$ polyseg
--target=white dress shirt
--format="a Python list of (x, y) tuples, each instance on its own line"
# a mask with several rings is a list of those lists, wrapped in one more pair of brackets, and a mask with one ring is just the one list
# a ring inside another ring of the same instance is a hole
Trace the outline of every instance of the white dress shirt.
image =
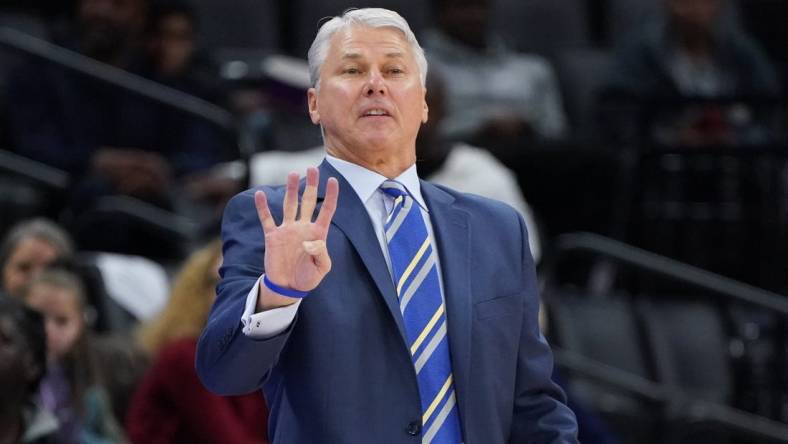
[[(390, 272), (393, 273), (385, 236), (384, 222), (393, 205), (393, 199), (380, 190), (380, 185), (388, 178), (363, 167), (326, 154), (326, 159), (347, 181), (364, 204)], [(242, 320), (244, 334), (257, 339), (265, 339), (276, 335), (287, 329), (294, 319), (302, 300), (298, 300), (292, 305), (255, 313), (262, 275), (248, 294)], [(418, 204), (426, 225), (434, 251), (437, 251), (433, 230), (426, 205), (421, 192), (415, 163), (394, 180), (402, 184)], [(443, 288), (439, 262), (436, 255), (436, 262), (442, 294)]]

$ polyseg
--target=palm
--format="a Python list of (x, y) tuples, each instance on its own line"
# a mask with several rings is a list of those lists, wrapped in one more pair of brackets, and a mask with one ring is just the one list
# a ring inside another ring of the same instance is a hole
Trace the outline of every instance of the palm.
[[(310, 241), (318, 239), (326, 240), (313, 228), (313, 223), (305, 223), (298, 222), (290, 225), (284, 224), (278, 227), (273, 232), (265, 234), (266, 250), (264, 262), (266, 273), (273, 282), (280, 282), (288, 287), (303, 291), (311, 290), (319, 283), (323, 275), (320, 271), (312, 256), (307, 253), (302, 245), (304, 241)], [(282, 279), (274, 280), (277, 276)]]
[(315, 288), (330, 269), (331, 263), (325, 245), (329, 225), (335, 209), (338, 193), (338, 183), (332, 178), (328, 180), (324, 202), (315, 221), (311, 220), (316, 205), (318, 174), (316, 167), (307, 170), (307, 184), (300, 203), (300, 216), (297, 189), (299, 176), (293, 172), (289, 176), (283, 206), (283, 219), (280, 225), (276, 225), (269, 211), (265, 194), (261, 192), (256, 193), (255, 200), (258, 213), (265, 235), (265, 249), (264, 266), (267, 278), (278, 285), (301, 291), (309, 291)]

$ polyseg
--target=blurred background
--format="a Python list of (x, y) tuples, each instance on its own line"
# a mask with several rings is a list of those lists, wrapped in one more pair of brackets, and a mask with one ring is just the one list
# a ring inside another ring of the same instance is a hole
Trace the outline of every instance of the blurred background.
[[(290, 170), (302, 171), (322, 159), (320, 129), (309, 122), (304, 94), (310, 84), (305, 55), (321, 21), (350, 7), (384, 6), (405, 16), (425, 49), (430, 66), (427, 89), (431, 115), (418, 140), (419, 173), (424, 178), (508, 202), (526, 216), (544, 301), (542, 327), (556, 351), (556, 379), (567, 391), (581, 423), (582, 443), (737, 443), (788, 442), (788, 117), (785, 93), (788, 89), (788, 2), (777, 0), (405, 0), (356, 1), (256, 0), (5, 0), (0, 8), (0, 239), (3, 291), (35, 307), (44, 293), (67, 289), (66, 308), (80, 314), (75, 340), (49, 353), (50, 370), (35, 397), (71, 429), (55, 442), (84, 442), (87, 431), (111, 442), (195, 442), (195, 436), (216, 436), (213, 442), (265, 442), (265, 408), (257, 399), (223, 399), (204, 392), (192, 370), (194, 341), (206, 319), (221, 256), (216, 245), (224, 204), (236, 193), (251, 186), (282, 183)], [(200, 429), (207, 415), (184, 406), (185, 393), (195, 394), (190, 403), (221, 410), (235, 436)], [(107, 421), (88, 420), (90, 409), (104, 410)], [(57, 277), (57, 273), (74, 275), (80, 284)]]

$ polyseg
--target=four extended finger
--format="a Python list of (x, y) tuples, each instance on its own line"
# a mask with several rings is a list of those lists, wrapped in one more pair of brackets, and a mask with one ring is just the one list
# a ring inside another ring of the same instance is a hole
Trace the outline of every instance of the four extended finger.
[(258, 217), (262, 226), (264, 233), (268, 233), (276, 228), (276, 224), (267, 204), (267, 199), (266, 194), (262, 191), (257, 191), (254, 195), (254, 200), (257, 211)]
[(324, 199), (318, 216), (315, 223), (319, 228), (323, 238), (326, 237), (330, 223), (336, 210), (339, 190), (338, 180), (332, 176), (326, 183), (326, 190)]
[(295, 172), (288, 173), (285, 195), (283, 205), (283, 223), (295, 220), (298, 210), (298, 189), (299, 175)]
[(313, 213), (316, 205), (317, 195), (317, 190), (319, 175), (317, 168), (311, 167), (307, 169), (306, 176), (306, 185), (301, 199), (300, 210), (300, 219), (311, 222)]

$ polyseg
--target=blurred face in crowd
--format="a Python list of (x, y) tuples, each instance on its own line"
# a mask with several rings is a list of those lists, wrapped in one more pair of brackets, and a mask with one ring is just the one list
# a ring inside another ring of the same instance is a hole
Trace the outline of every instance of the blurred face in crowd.
[(681, 31), (693, 33), (702, 33), (707, 34), (712, 31), (722, 10), (722, 0), (666, 0), (667, 9), (672, 21)]
[(47, 350), (50, 360), (58, 360), (71, 350), (81, 335), (85, 327), (85, 322), (82, 308), (79, 301), (79, 296), (71, 289), (41, 282), (34, 285), (29, 289), (26, 300), (27, 304), (32, 308), (41, 313), (44, 318), (47, 338)]
[(26, 286), (36, 275), (53, 262), (54, 262), (59, 255), (57, 248), (45, 240), (35, 237), (29, 237), (20, 241), (12, 251), (2, 269), (3, 287), (8, 293), (15, 296), (21, 296)]
[(490, 0), (459, 0), (455, 1), (443, 0), (434, 1), (437, 21), (443, 32), (466, 45), (483, 50), (487, 44), (487, 34), (490, 12)]
[(333, 34), (326, 58), (321, 68), (317, 89), (311, 88), (308, 93), (310, 115), (313, 122), (322, 124), (326, 148), (330, 154), (380, 172), (379, 165), (390, 165), (395, 169), (408, 166), (415, 162), (415, 140), (421, 124), (427, 120), (427, 107), (424, 88), (421, 83), (420, 72), (411, 47), (401, 32), (392, 28), (373, 28), (361, 26), (351, 26)]
[(145, 0), (80, 0), (78, 8), (78, 15), (82, 40), (82, 50), (88, 55), (104, 61), (113, 57), (139, 33), (144, 25), (145, 15)]
[(153, 53), (157, 60), (159, 70), (164, 74), (174, 75), (180, 73), (186, 68), (195, 48), (194, 37), (194, 27), (191, 18), (186, 14), (170, 14), (159, 18), (152, 44)]

